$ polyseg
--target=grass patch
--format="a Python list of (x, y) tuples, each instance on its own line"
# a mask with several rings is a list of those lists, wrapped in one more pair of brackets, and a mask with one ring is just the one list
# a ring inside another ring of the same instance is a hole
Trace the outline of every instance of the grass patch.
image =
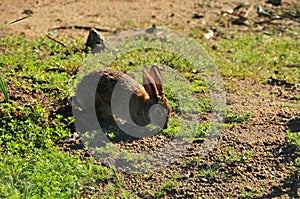
[(51, 149), (52, 150), (37, 150), (33, 153), (29, 154), (25, 157), (17, 155), (12, 156), (1, 152), (0, 161), (0, 198), (67, 198), (78, 197), (84, 185), (88, 184), (97, 183), (111, 178), (112, 174), (111, 170), (106, 168), (94, 165), (90, 162), (83, 163), (78, 157), (69, 155), (63, 152)]
[(198, 176), (201, 177), (209, 178), (214, 177), (219, 173), (219, 170), (217, 168), (209, 167), (207, 168), (204, 169), (204, 168), (199, 171)]
[(21, 106), (14, 102), (10, 104), (6, 103), (0, 105), (1, 124), (0, 129), (0, 198), (69, 198), (79, 196), (85, 185), (90, 184), (94, 184), (114, 178), (113, 174), (111, 170), (101, 166), (95, 165), (90, 161), (84, 162), (76, 156), (71, 156), (55, 148), (56, 144), (65, 137), (70, 136), (70, 130), (68, 126), (73, 120), (73, 117), (65, 118), (60, 115), (54, 115), (50, 117), (49, 112), (42, 108), (36, 101), (31, 105)]
[(287, 80), (288, 82), (297, 83), (299, 80), (300, 71), (299, 67), (300, 57), (299, 58), (300, 43), (289, 37), (273, 37), (251, 33), (244, 35), (238, 35), (232, 39), (223, 38), (216, 44), (217, 50), (210, 53), (223, 76), (234, 77), (252, 77), (265, 80), (272, 76), (281, 79)]
[(247, 164), (247, 161), (252, 157), (254, 153), (252, 151), (248, 151), (241, 153), (237, 154), (239, 153), (235, 152), (233, 147), (232, 146), (228, 146), (228, 149), (225, 151), (223, 151), (223, 157), (217, 157), (218, 161), (222, 162), (226, 162), (230, 164), (237, 164), (235, 163), (242, 164)]
[[(286, 139), (288, 144), (294, 147), (295, 147), (295, 153), (299, 155), (300, 153), (300, 132), (295, 132), (287, 131), (287, 135)], [(298, 169), (299, 172), (300, 170), (300, 158), (298, 157), (295, 161), (295, 163)]]
[[(5, 96), (6, 89), (15, 89), (24, 91), (23, 96), (28, 95), (29, 100), (25, 103), (14, 96), (14, 90), (12, 90), (11, 96), (13, 97), (10, 103), (0, 103), (0, 198), (65, 198), (80, 197), (82, 191), (87, 185), (94, 186), (102, 182), (108, 181), (114, 178), (112, 171), (102, 166), (95, 165), (92, 160), (82, 161), (79, 156), (69, 155), (57, 149), (56, 145), (60, 143), (65, 137), (69, 137), (71, 134), (70, 124), (73, 123), (74, 118), (58, 114), (54, 111), (58, 107), (53, 107), (48, 103), (43, 106), (35, 96), (47, 96), (51, 102), (58, 104), (68, 97), (72, 91), (70, 88), (69, 81), (83, 61), (84, 55), (77, 49), (83, 43), (79, 40), (70, 42), (62, 41), (67, 45), (64, 46), (46, 38), (40, 38), (33, 40), (27, 40), (22, 37), (9, 36), (0, 40), (0, 46), (3, 51), (0, 61), (1, 85), (1, 89)], [(8, 83), (13, 83), (16, 88), (8, 88), (4, 85), (3, 76)]]
[(235, 113), (233, 112), (228, 110), (224, 110), (222, 114), (224, 118), (224, 122), (227, 123), (241, 123), (247, 121), (248, 121), (249, 118), (251, 114), (250, 112), (240, 113), (241, 114)]
[(60, 140), (66, 137), (71, 135), (70, 129), (68, 127), (69, 124), (74, 121), (72, 117), (64, 118), (60, 115), (55, 115), (51, 118), (48, 111), (44, 109), (36, 101), (31, 105), (25, 106), (21, 106), (14, 102), (10, 104), (1, 104), (0, 107), (1, 124), (0, 129), (0, 145), (2, 145), (6, 152), (15, 153), (30, 153), (37, 148), (46, 149), (53, 146), (55, 142)]
[[(15, 82), (19, 86), (21, 86), (30, 92), (43, 94), (49, 97), (53, 96), (61, 98), (67, 97), (70, 93), (69, 84), (70, 77), (75, 73), (80, 65), (81, 65), (84, 58), (83, 54), (76, 50), (78, 47), (82, 46), (82, 41), (78, 40), (74, 41), (62, 41), (69, 47), (65, 47), (45, 37), (32, 40), (27, 40), (23, 37), (9, 36), (0, 40), (0, 47), (5, 49), (0, 60), (0, 72), (4, 74), (7, 81)], [(74, 46), (77, 46), (75, 50)]]
[(174, 177), (173, 175), (172, 179), (169, 180), (163, 184), (159, 186), (159, 187), (156, 191), (154, 195), (155, 195), (155, 198), (163, 197), (167, 195), (167, 194), (171, 192), (176, 193), (180, 183), (177, 181), (177, 177)]
[(250, 190), (248, 191), (242, 192), (240, 195), (241, 198), (244, 199), (249, 199), (256, 198), (260, 195), (262, 194), (262, 193), (256, 190)]
[(288, 144), (289, 144), (295, 147), (296, 150), (300, 151), (300, 132), (293, 132), (287, 131), (287, 139), (286, 137)]

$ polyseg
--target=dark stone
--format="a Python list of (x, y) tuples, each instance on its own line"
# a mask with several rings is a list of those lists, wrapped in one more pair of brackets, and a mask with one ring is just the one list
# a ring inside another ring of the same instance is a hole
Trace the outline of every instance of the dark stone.
[(86, 46), (86, 51), (88, 51), (90, 47), (90, 50), (91, 48), (93, 54), (96, 53), (97, 53), (105, 49), (105, 42), (104, 38), (97, 30), (93, 29), (91, 29), (89, 33), (89, 35), (87, 39)]

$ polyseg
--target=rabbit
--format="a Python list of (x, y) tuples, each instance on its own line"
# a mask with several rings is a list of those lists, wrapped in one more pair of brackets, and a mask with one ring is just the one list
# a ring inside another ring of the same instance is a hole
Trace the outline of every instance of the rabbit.
[[(151, 123), (159, 126), (163, 129), (168, 128), (168, 120), (172, 110), (166, 97), (163, 88), (163, 83), (161, 73), (157, 66), (153, 65), (150, 69), (149, 73), (144, 70), (142, 71), (143, 85), (140, 84), (131, 77), (123, 72), (106, 68), (102, 70), (93, 72), (83, 77), (82, 81), (78, 84), (75, 100), (81, 111), (89, 112), (93, 109), (95, 110), (98, 120), (103, 121), (110, 119), (116, 116), (128, 122), (132, 122), (136, 125), (143, 127)], [(93, 102), (90, 100), (96, 100)]]

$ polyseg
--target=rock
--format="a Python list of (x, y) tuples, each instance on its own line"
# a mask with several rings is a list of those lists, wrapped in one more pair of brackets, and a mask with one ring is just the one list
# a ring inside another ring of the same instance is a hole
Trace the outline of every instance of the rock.
[(156, 26), (154, 23), (151, 28), (146, 29), (146, 33), (151, 34), (155, 33), (156, 31)]
[(209, 30), (208, 32), (204, 34), (204, 37), (209, 40), (210, 39), (214, 36), (214, 31), (213, 30)]
[(189, 174), (188, 173), (184, 173), (182, 177), (183, 180), (185, 180), (189, 178)]
[(208, 179), (202, 177), (202, 178), (199, 179), (203, 182), (208, 182)]
[(268, 0), (267, 3), (269, 3), (275, 6), (281, 6), (281, 0)]
[(27, 15), (32, 15), (33, 13), (33, 11), (29, 9), (26, 9), (21, 13)]
[(91, 49), (93, 54), (97, 53), (105, 49), (106, 48), (105, 44), (105, 40), (103, 36), (95, 29), (91, 29), (89, 33), (89, 35), (87, 39), (86, 46), (86, 51), (87, 51), (89, 47)]
[(192, 18), (195, 19), (199, 19), (204, 17), (205, 16), (201, 13), (194, 13)]

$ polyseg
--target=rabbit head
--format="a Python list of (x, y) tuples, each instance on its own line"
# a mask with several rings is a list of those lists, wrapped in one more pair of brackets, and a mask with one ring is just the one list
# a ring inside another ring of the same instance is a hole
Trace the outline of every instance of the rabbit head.
[[(150, 74), (144, 70), (142, 71), (143, 83), (143, 88), (137, 89), (136, 94), (131, 97), (129, 105), (131, 118), (137, 125), (144, 126), (151, 123), (159, 126), (165, 130), (168, 126), (168, 120), (170, 116), (171, 112), (171, 108), (165, 95), (163, 88), (163, 83), (161, 73), (157, 66), (153, 65), (150, 69)], [(147, 94), (145, 97), (145, 90)]]

